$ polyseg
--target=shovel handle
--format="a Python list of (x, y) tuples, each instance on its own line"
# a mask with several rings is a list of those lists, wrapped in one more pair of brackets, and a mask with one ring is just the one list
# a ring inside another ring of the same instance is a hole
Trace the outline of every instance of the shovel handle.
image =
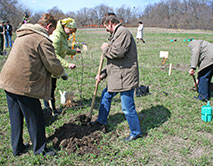
[(194, 82), (197, 87), (197, 84), (196, 79), (194, 75), (192, 75), (193, 79)]
[(196, 81), (195, 75), (192, 75), (194, 83), (194, 88), (195, 86), (197, 92), (198, 89), (198, 85)]
[[(99, 83), (100, 82), (96, 80), (96, 83), (94, 93), (93, 95), (91, 107), (90, 112), (90, 116), (89, 114), (90, 121), (92, 118), (92, 116), (94, 105), (97, 92)], [(100, 75), (102, 69), (104, 58), (104, 57), (102, 54), (100, 61), (98, 70), (98, 74), (96, 75)]]

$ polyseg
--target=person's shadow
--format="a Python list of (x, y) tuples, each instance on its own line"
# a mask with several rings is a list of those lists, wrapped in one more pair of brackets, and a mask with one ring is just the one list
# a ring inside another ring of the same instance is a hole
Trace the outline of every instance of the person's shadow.
[[(157, 106), (152, 106), (151, 108), (143, 110), (139, 112), (138, 111), (138, 115), (141, 127), (142, 135), (145, 136), (146, 136), (149, 130), (160, 126), (165, 122), (171, 117), (171, 113), (168, 109), (161, 105), (155, 105)], [(126, 120), (124, 115), (121, 111), (121, 113), (117, 113), (113, 115), (110, 115), (108, 119), (109, 125), (108, 129), (107, 131), (109, 132), (116, 129), (118, 124)]]
[(138, 114), (141, 126), (142, 135), (145, 136), (146, 136), (149, 130), (154, 128), (159, 127), (164, 123), (171, 117), (171, 113), (168, 109), (161, 105), (155, 105), (157, 106), (152, 106), (151, 108), (143, 110)]

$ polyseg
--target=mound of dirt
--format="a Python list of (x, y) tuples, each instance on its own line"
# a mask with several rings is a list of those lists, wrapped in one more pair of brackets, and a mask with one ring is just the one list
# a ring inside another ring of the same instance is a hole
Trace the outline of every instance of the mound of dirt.
[(86, 115), (81, 115), (75, 118), (71, 117), (70, 121), (61, 127), (57, 129), (56, 130), (54, 134), (50, 137), (49, 136), (49, 140), (53, 140), (53, 142), (54, 148), (59, 149), (63, 148), (64, 149), (69, 153), (76, 153), (80, 155), (83, 155), (88, 153), (92, 153), (98, 156), (100, 152), (100, 150), (98, 147), (102, 138), (102, 134), (106, 132), (106, 130), (104, 126), (93, 126), (89, 125), (88, 120)]

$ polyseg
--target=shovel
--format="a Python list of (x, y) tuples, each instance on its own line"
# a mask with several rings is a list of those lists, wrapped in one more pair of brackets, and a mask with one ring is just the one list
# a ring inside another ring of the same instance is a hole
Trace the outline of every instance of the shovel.
[(198, 89), (198, 85), (196, 81), (196, 79), (194, 75), (192, 75), (194, 83), (194, 87), (193, 85), (192, 90), (197, 91)]
[[(96, 83), (94, 92), (92, 100), (91, 109), (90, 110), (89, 121), (91, 121), (92, 117), (93, 110), (95, 101), (98, 88), (99, 83), (96, 79)], [(104, 58), (104, 57), (102, 54), (100, 61), (98, 70), (98, 74), (96, 75), (100, 75), (102, 69)]]

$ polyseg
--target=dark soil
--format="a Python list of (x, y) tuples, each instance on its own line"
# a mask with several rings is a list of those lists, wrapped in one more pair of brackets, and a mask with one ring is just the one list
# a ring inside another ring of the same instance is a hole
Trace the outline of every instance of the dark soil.
[(54, 148), (58, 149), (58, 150), (62, 148), (66, 150), (69, 153), (76, 153), (79, 155), (83, 155), (88, 153), (92, 153), (96, 155), (97, 157), (99, 154), (101, 149), (99, 147), (102, 138), (102, 134), (106, 132), (106, 130), (104, 126), (91, 126), (89, 123), (90, 119), (85, 115), (80, 115), (77, 117), (71, 117), (70, 121), (61, 127), (57, 129), (56, 130), (54, 134), (50, 137), (49, 136), (49, 140), (53, 140), (53, 142)]

